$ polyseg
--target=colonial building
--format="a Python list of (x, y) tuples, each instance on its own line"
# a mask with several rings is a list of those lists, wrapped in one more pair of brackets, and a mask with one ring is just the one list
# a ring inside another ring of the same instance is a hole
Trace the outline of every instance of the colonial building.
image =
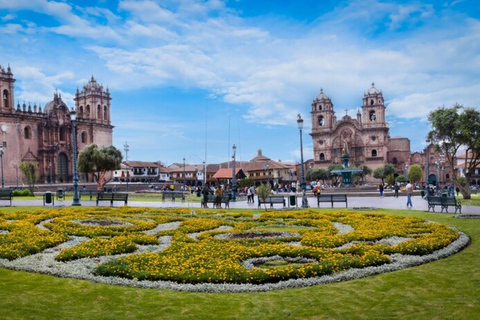
[[(15, 108), (14, 76), (9, 66), (6, 71), (0, 66), (0, 90), (2, 97), (0, 104), (0, 112), (1, 144), (3, 148), (4, 178), (6, 184), (14, 185), (23, 179), (18, 166), (21, 161), (32, 162), (37, 165), (37, 182), (42, 183), (58, 183), (71, 181), (73, 174), (73, 163), (72, 154), (73, 148), (71, 112), (58, 92), (53, 93), (53, 100), (47, 103), (42, 111), (41, 105), (18, 103)], [(79, 152), (86, 146), (94, 143), (100, 146), (107, 146), (112, 145), (112, 133), (113, 127), (110, 120), (111, 99), (108, 87), (106, 90), (92, 77), (88, 83), (84, 85), (81, 91), (77, 89), (74, 100), (75, 104), (77, 131), (77, 148)]]
[[(383, 93), (373, 85), (364, 94), (361, 107), (359, 107), (355, 118), (345, 114), (341, 119), (337, 119), (332, 100), (321, 90), (318, 96), (313, 101), (311, 105), (312, 133), (314, 156), (313, 161), (314, 167), (326, 168), (331, 164), (341, 164), (342, 149), (346, 148), (351, 156), (350, 166), (366, 165), (373, 170), (382, 166), (386, 163), (393, 163), (397, 169), (396, 175), (400, 174), (404, 175), (410, 164), (417, 164), (422, 167), (424, 174), (423, 182), (427, 182), (427, 166), (429, 173), (428, 182), (435, 184), (439, 176), (432, 173), (436, 163), (440, 162), (440, 155), (436, 154), (433, 145), (429, 145), (429, 159), (428, 166), (426, 153), (420, 152), (411, 153), (409, 139), (402, 137), (390, 137), (388, 125), (386, 121), (386, 108)], [(450, 168), (446, 168), (446, 177), (451, 178)], [(369, 176), (367, 180), (374, 181), (373, 177)]]

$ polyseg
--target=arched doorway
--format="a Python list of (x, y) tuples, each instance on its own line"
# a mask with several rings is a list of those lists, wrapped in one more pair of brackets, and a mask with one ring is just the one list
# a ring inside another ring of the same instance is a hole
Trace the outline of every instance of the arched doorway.
[(64, 183), (68, 181), (68, 158), (66, 154), (62, 152), (58, 155), (57, 166), (57, 182), (62, 183)]
[(436, 180), (436, 175), (434, 174), (430, 174), (428, 178), (428, 184), (431, 184), (436, 186), (437, 185)]

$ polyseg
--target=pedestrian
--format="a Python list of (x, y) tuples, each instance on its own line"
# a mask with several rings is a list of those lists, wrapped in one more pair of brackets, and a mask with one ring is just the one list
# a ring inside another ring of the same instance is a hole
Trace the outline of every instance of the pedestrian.
[(399, 194), (399, 187), (398, 183), (395, 183), (393, 187), (394, 191), (394, 197), (398, 198)]
[(456, 194), (458, 198), (459, 195), (459, 191), (460, 191), (459, 187), (456, 187), (455, 191), (456, 189)]
[(221, 208), (221, 202), (223, 194), (223, 191), (222, 186), (219, 186), (215, 191), (216, 198), (215, 199), (215, 204), (216, 208)]
[(253, 191), (252, 189), (254, 188), (250, 187), (247, 190), (247, 203), (251, 203), (252, 202), (253, 204)]
[(383, 197), (384, 187), (382, 182), (379, 186), (379, 192), (381, 197)]
[(408, 180), (405, 188), (407, 197), (407, 207), (413, 208), (413, 204), (412, 203), (411, 198), (413, 191), (413, 187), (409, 180)]
[(203, 203), (202, 203), (204, 208), (208, 208), (208, 197), (210, 193), (210, 190), (207, 184), (203, 187), (202, 191), (203, 199)]

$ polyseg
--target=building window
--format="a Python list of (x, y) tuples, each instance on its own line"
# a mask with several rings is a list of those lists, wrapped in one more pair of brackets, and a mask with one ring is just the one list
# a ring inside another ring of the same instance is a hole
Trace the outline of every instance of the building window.
[(104, 115), (103, 119), (106, 121), (108, 121), (107, 112), (107, 107), (105, 104), (104, 109)]
[(79, 118), (83, 118), (84, 109), (83, 106), (80, 106), (79, 111)]
[(318, 119), (319, 126), (323, 126), (324, 124), (324, 117), (323, 116), (319, 116)]
[(31, 137), (31, 131), (30, 126), (29, 128), (28, 126), (24, 128), (24, 138), (26, 139), (30, 139)]
[(319, 105), (319, 111), (323, 110), (322, 105)]
[(325, 156), (324, 153), (320, 153), (320, 161), (324, 161), (325, 160)]
[(371, 155), (373, 157), (377, 157), (377, 150), (373, 149), (375, 150), (372, 150)]
[(373, 110), (372, 109), (369, 113), (369, 117), (370, 121), (375, 121), (376, 119), (376, 112)]
[(66, 137), (66, 131), (65, 127), (61, 127), (59, 133), (59, 140), (61, 141), (65, 141)]
[(374, 100), (372, 99), (370, 103), (372, 104), (370, 105), (374, 105)]
[(90, 118), (90, 105), (87, 105), (86, 108), (86, 113), (85, 117), (88, 118)]
[(100, 120), (102, 119), (102, 112), (101, 107), (99, 104), (97, 107), (97, 119)]
[(82, 132), (81, 137), (81, 142), (83, 143), (87, 143), (87, 134), (86, 132)]

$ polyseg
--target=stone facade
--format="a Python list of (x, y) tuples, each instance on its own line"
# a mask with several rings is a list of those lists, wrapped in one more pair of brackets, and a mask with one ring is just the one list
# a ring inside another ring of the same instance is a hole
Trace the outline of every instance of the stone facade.
[[(420, 152), (411, 153), (410, 139), (402, 137), (390, 137), (388, 125), (385, 118), (386, 109), (382, 92), (373, 85), (364, 94), (361, 107), (357, 110), (356, 119), (346, 114), (338, 121), (332, 101), (321, 89), (319, 94), (313, 101), (311, 105), (312, 130), (311, 135), (313, 144), (314, 156), (313, 161), (314, 167), (327, 169), (330, 164), (342, 164), (341, 156), (345, 147), (351, 156), (350, 166), (366, 165), (373, 170), (382, 166), (386, 163), (393, 163), (397, 169), (396, 175), (405, 175), (406, 166), (417, 164), (421, 166), (424, 173), (423, 182), (427, 181), (426, 172), (427, 166), (426, 153)], [(441, 163), (441, 156), (435, 153), (434, 147), (429, 145), (429, 170), (430, 174), (429, 182), (435, 184), (437, 179), (441, 182), (440, 175), (435, 175), (435, 163)], [(447, 180), (451, 177), (450, 168), (445, 168), (446, 172)], [(374, 182), (373, 176), (367, 176), (367, 181)]]
[[(17, 165), (22, 161), (28, 161), (37, 164), (37, 182), (42, 183), (59, 183), (72, 181), (73, 167), (72, 153), (73, 149), (72, 126), (69, 109), (58, 92), (54, 93), (53, 100), (47, 103), (42, 111), (42, 106), (18, 103), (15, 108), (14, 101), (14, 78), (10, 68), (5, 69), (0, 66), (0, 89), (2, 96), (0, 103), (0, 125), (3, 150), (4, 178), (6, 185), (21, 185), (23, 176)], [(78, 88), (74, 99), (77, 118), (77, 150), (80, 151), (86, 146), (94, 143), (100, 146), (107, 146), (112, 145), (112, 126), (110, 120), (111, 97), (108, 89), (104, 90), (102, 86), (92, 77), (80, 92)]]

